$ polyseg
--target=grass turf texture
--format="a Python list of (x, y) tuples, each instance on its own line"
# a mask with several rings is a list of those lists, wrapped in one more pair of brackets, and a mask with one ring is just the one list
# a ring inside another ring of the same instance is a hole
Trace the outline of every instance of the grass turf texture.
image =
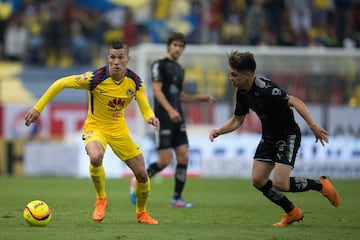
[[(249, 179), (211, 179), (201, 178), (188, 180), (184, 197), (196, 205), (194, 209), (173, 209), (168, 207), (173, 187), (173, 179), (153, 178), (152, 183), (152, 190), (148, 208), (154, 218), (159, 219), (159, 225), (144, 225), (135, 223), (135, 207), (129, 202), (129, 179), (107, 179), (107, 192), (109, 205), (105, 219), (101, 222), (95, 222), (91, 219), (95, 197), (94, 190), (90, 179), (62, 178), (54, 177), (28, 178), (0, 177), (1, 196), (0, 201), (0, 240), (35, 239), (59, 240), (64, 239), (102, 239), (113, 240), (148, 239), (164, 240), (227, 239), (253, 239), (272, 240), (289, 239), (296, 240), (325, 239), (329, 240), (336, 239), (360, 239), (360, 195), (359, 186), (360, 180), (333, 180), (334, 185), (341, 195), (341, 205), (335, 209), (320, 193), (313, 191), (302, 193), (290, 193), (286, 195), (304, 211), (304, 221), (285, 228), (276, 228), (271, 225), (281, 219), (282, 210), (263, 197), (261, 193), (253, 188)], [(22, 215), (23, 209), (28, 202), (39, 198), (49, 204), (52, 211), (52, 221), (45, 227), (31, 227), (26, 224)]]

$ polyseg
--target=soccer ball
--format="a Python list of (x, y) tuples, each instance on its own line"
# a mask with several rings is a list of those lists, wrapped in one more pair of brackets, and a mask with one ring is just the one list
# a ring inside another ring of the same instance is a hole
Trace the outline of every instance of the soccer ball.
[(25, 221), (31, 226), (45, 226), (50, 222), (51, 218), (51, 211), (49, 207), (44, 201), (39, 200), (35, 200), (30, 202), (29, 202), (24, 209), (23, 214)]

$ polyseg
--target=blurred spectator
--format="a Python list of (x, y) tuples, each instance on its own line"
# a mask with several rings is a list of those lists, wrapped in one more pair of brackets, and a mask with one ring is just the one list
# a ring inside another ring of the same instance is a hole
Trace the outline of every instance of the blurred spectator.
[(244, 26), (245, 22), (245, 18), (246, 2), (243, 0), (223, 0), (222, 3), (223, 4), (222, 8), (223, 22), (222, 24), (221, 41), (222, 44), (244, 44), (243, 39), (245, 31)]
[(130, 47), (132, 47), (138, 44), (138, 29), (134, 20), (132, 10), (129, 8), (127, 8), (125, 14), (125, 19), (123, 27), (123, 41)]
[(108, 44), (112, 42), (117, 39), (122, 39), (124, 35), (122, 28), (124, 24), (125, 20), (126, 12), (125, 8), (121, 7), (118, 7), (113, 9), (109, 10), (104, 13), (104, 18), (106, 26), (104, 31), (103, 40), (105, 44)]
[(360, 1), (358, 0), (357, 1), (353, 6), (350, 15), (350, 21), (347, 25), (348, 28), (345, 34), (345, 38), (348, 38), (350, 35), (351, 37), (350, 38), (355, 41), (355, 45), (356, 47), (360, 47)]
[(311, 0), (304, 0), (300, 1), (296, 0), (285, 0), (285, 5), (289, 12), (289, 16), (291, 25), (296, 34), (302, 31), (307, 31), (311, 28), (312, 24), (311, 4)]
[(12, 1), (1, 1), (0, 4), (0, 59), (3, 57), (4, 53), (4, 47), (5, 35), (6, 23), (9, 18), (10, 17), (13, 10), (13, 6)]
[(26, 62), (33, 64), (45, 64), (44, 37), (43, 17), (44, 17), (40, 9), (41, 5), (32, 0), (27, 0), (22, 3), (21, 8), (21, 12), (23, 13), (24, 23), (29, 32), (27, 48), (28, 48)]
[(335, 19), (334, 18), (336, 25), (336, 34), (339, 41), (340, 42), (342, 42), (345, 37), (345, 33), (347, 28), (348, 23), (349, 15), (350, 14), (353, 0), (333, 0), (335, 1), (335, 5), (336, 11), (334, 15)]
[(265, 12), (263, 4), (264, 0), (254, 0), (247, 10), (248, 15), (247, 16), (247, 22), (248, 44), (251, 45), (258, 45), (260, 42), (262, 37), (262, 33), (265, 27), (265, 23), (266, 21), (265, 16)]
[[(267, 36), (271, 36), (272, 42), (278, 42), (277, 40), (281, 31), (281, 27), (283, 19), (283, 15), (285, 10), (284, 0), (264, 0), (264, 5), (266, 20), (266, 34)], [(272, 39), (275, 37), (277, 39)], [(261, 41), (264, 42), (268, 42), (266, 41)]]
[(210, 0), (209, 3), (209, 11), (205, 12), (208, 13), (207, 18), (207, 26), (209, 34), (208, 35), (208, 42), (214, 44), (219, 43), (220, 37), (220, 32), (222, 19), (221, 10), (221, 0)]
[(337, 39), (335, 35), (334, 31), (331, 27), (331, 26), (324, 25), (319, 19), (316, 19), (313, 26), (309, 29), (308, 33), (309, 37), (309, 44), (312, 46), (334, 47), (338, 46), (337, 45)]
[(297, 38), (299, 38), (299, 33), (296, 34), (294, 30), (291, 25), (290, 20), (287, 14), (285, 14), (284, 17), (279, 36), (279, 40), (278, 45), (281, 46), (293, 46), (297, 45)]
[(324, 26), (326, 26), (331, 23), (333, 15), (334, 9), (334, 4), (335, 6), (334, 0), (313, 0), (312, 3), (312, 13), (313, 19), (314, 21), (318, 21)]
[[(5, 56), (1, 53), (4, 46), (4, 36), (6, 28), (11, 38), (16, 31), (27, 31), (26, 55), (22, 56), (28, 63), (67, 66), (73, 64), (90, 64), (101, 56), (103, 47), (114, 39), (122, 38), (129, 46), (135, 46), (143, 42), (164, 43), (170, 31), (182, 31), (187, 37), (188, 42), (194, 44), (216, 44), (286, 46), (313, 46), (355, 48), (360, 47), (360, 1), (356, 0), (213, 0), (206, 1), (202, 0), (149, 0), (148, 4), (135, 8), (131, 8), (115, 4), (92, 0), (23, 0), (14, 5), (12, 1), (3, 0), (0, 4), (0, 58)], [(8, 16), (20, 18), (21, 26), (11, 21)]]
[(26, 28), (23, 24), (21, 15), (13, 15), (10, 19), (8, 24), (5, 30), (4, 37), (4, 49), (5, 57), (9, 60), (17, 61), (20, 60), (25, 60), (26, 54), (26, 48), (28, 37), (28, 32)]

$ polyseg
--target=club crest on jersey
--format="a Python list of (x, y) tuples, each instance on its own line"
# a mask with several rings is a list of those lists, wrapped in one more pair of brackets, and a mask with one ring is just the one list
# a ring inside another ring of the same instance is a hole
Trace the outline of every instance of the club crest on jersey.
[(109, 101), (108, 106), (112, 107), (113, 108), (120, 107), (121, 109), (124, 105), (125, 103), (126, 102), (122, 101), (122, 99), (115, 99), (117, 98), (113, 99), (112, 101)]
[(272, 95), (281, 95), (281, 93), (280, 89), (276, 88), (275, 87), (272, 91)]
[(134, 96), (134, 89), (131, 88), (127, 89), (126, 94), (126, 95), (130, 97)]

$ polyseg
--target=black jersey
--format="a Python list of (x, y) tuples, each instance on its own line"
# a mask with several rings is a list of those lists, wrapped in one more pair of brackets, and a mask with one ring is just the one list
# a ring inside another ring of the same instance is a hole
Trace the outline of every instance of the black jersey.
[(299, 128), (296, 122), (295, 122), (293, 110), (288, 105), (289, 95), (276, 84), (268, 79), (261, 77), (256, 77), (253, 85), (249, 92), (238, 89), (234, 114), (238, 116), (249, 113), (249, 109), (253, 110), (257, 114), (261, 121), (262, 125), (263, 136), (271, 137), (281, 135), (295, 133)]
[[(180, 93), (183, 87), (184, 77), (185, 72), (183, 67), (179, 64), (167, 58), (163, 58), (156, 61), (152, 64), (151, 68), (152, 82), (162, 82), (162, 89), (161, 89), (167, 100), (173, 107), (175, 109), (180, 113), (182, 118), (184, 119), (184, 116), (180, 99)], [(154, 102), (154, 111), (157, 117), (162, 121), (170, 121), (168, 114), (164, 108), (158, 103), (155, 97)]]

